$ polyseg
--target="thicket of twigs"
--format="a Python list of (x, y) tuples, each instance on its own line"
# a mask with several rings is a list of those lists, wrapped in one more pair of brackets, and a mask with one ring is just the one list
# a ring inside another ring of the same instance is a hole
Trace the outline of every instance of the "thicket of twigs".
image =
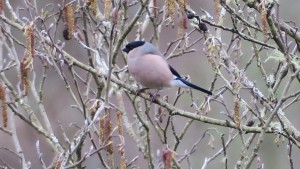
[[(156, 168), (262, 168), (280, 164), (285, 167), (298, 168), (300, 164), (298, 160), (300, 144), (299, 124), (295, 124), (300, 96), (299, 54), (300, 35), (296, 22), (281, 20), (280, 5), (276, 0), (216, 0), (208, 2), (214, 4), (214, 10), (204, 9), (195, 2), (184, 0), (89, 0), (38, 1), (34, 0), (14, 1), (0, 0), (0, 50), (0, 77), (1, 123), (0, 164), (1, 168)], [(191, 90), (183, 89), (172, 89), (173, 93), (163, 93), (153, 104), (148, 92), (137, 93), (137, 86), (128, 73), (126, 65), (126, 55), (120, 51), (127, 42), (135, 39), (149, 41), (158, 46), (168, 60), (184, 60), (186, 55), (202, 56), (196, 60), (190, 61), (207, 63), (206, 69), (196, 73), (199, 77), (190, 77), (194, 80), (204, 75), (200, 84), (214, 93), (211, 97)], [(162, 45), (162, 41), (166, 38), (166, 29), (169, 43)], [(274, 152), (266, 157), (267, 151)], [(271, 150), (265, 147), (276, 147)]]

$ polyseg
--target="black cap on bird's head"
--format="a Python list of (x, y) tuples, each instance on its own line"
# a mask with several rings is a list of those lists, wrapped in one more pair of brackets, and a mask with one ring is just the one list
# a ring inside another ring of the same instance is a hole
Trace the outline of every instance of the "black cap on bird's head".
[(128, 53), (132, 50), (145, 44), (145, 41), (135, 41), (128, 43), (123, 50), (124, 52)]

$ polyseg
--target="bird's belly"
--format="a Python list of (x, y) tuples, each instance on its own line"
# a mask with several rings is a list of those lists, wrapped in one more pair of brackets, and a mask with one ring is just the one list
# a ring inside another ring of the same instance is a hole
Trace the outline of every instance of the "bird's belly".
[(144, 87), (148, 88), (159, 89), (166, 87), (169, 87), (170, 85), (169, 83), (171, 79), (169, 78), (172, 77), (170, 74), (164, 73), (159, 71), (159, 69), (154, 66), (156, 65), (151, 66), (147, 65), (139, 64), (137, 65), (133, 65), (136, 67), (129, 67), (129, 72), (134, 79), (141, 85)]

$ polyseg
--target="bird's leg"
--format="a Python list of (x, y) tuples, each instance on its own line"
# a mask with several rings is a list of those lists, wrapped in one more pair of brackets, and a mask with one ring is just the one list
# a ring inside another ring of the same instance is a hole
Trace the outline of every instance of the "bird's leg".
[[(161, 96), (157, 93), (161, 90), (158, 89), (154, 94), (150, 93), (149, 94), (151, 98), (151, 104), (154, 103), (156, 103), (156, 99)], [(136, 96), (140, 95), (142, 92), (146, 92), (144, 91), (149, 89), (151, 88), (139, 88), (136, 92)]]
[(148, 88), (141, 88), (136, 91), (136, 95), (139, 95), (146, 90), (150, 89)]
[(151, 103), (149, 104), (156, 103), (157, 103), (157, 98), (161, 97), (160, 96), (158, 92), (160, 91), (159, 90), (158, 88), (157, 92), (156, 92), (153, 94), (150, 93), (151, 99)]
[(140, 86), (138, 86), (138, 89), (134, 92), (135, 96), (133, 100), (134, 100), (143, 92), (148, 89), (150, 88), (140, 88)]

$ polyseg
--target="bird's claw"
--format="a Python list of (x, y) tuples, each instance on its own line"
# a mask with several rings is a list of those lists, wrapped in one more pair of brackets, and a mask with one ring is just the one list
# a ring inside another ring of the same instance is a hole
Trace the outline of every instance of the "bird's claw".
[(138, 89), (136, 92), (136, 95), (139, 95), (146, 90), (150, 88), (140, 88), (142, 89)]
[(161, 95), (156, 92), (155, 94), (149, 93), (151, 98), (151, 103), (157, 103), (157, 100), (160, 96)]

